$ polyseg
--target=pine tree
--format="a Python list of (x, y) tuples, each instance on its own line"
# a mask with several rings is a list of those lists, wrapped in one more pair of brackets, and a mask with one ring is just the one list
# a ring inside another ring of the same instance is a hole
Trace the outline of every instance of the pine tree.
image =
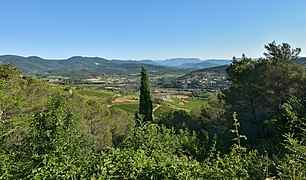
[(141, 78), (140, 95), (140, 101), (139, 110), (139, 114), (143, 115), (144, 119), (144, 121), (152, 121), (152, 103), (150, 93), (150, 85), (148, 79), (147, 73), (145, 68), (143, 67), (142, 66), (141, 74)]
[(292, 97), (303, 98), (306, 94), (306, 71), (302, 66), (296, 63), (296, 61), (300, 52), (300, 48), (291, 49), (290, 45), (286, 43), (278, 45), (274, 42), (272, 42), (265, 46), (267, 52), (263, 54), (267, 57), (256, 60), (253, 60), (243, 55), (240, 61), (233, 59), (232, 64), (227, 69), (228, 78), (231, 84), (229, 88), (223, 91), (225, 96), (224, 97), (229, 112), (237, 112), (242, 125), (241, 128), (241, 132), (247, 136), (250, 141), (253, 138), (264, 138), (270, 134), (266, 134), (266, 120), (276, 115), (280, 114), (280, 106)]

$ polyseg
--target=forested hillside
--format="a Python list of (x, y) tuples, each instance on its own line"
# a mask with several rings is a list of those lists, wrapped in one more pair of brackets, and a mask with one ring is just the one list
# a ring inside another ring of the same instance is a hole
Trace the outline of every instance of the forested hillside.
[[(278, 45), (274, 42), (266, 45), (265, 58), (254, 60), (243, 55), (241, 59), (233, 59), (232, 64), (226, 68), (229, 87), (215, 94), (210, 94), (203, 106), (198, 110), (185, 111), (173, 109), (152, 119), (137, 113), (131, 114), (110, 105), (112, 97), (97, 90), (92, 91), (78, 90), (70, 86), (50, 84), (26, 75), (11, 64), (0, 64), (0, 179), (306, 179), (306, 103), (305, 99), (306, 70), (296, 62), (300, 52), (299, 48), (293, 49), (286, 43)], [(143, 67), (141, 95), (150, 94), (148, 76)], [(140, 111), (151, 111), (152, 107), (150, 96), (145, 96), (146, 101)]]

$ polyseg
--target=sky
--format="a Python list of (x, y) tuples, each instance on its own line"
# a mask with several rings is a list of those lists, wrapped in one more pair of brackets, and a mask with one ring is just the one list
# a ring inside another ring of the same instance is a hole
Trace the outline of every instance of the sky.
[(190, 57), (205, 59), (230, 59), (234, 56), (240, 57), (243, 52), (249, 57), (261, 57), (265, 50), (263, 46), (275, 40), (277, 44), (287, 43), (294, 47), (302, 48), (301, 56), (306, 56), (306, 1), (302, 0), (51, 0), (47, 1), (37, 0), (0, 0), (0, 55), (9, 54), (27, 56), (38, 56), (49, 59), (62, 59), (77, 55), (86, 56), (96, 56), (111, 59), (131, 59), (135, 60), (146, 59), (152, 59), (156, 60), (181, 57), (185, 58)]

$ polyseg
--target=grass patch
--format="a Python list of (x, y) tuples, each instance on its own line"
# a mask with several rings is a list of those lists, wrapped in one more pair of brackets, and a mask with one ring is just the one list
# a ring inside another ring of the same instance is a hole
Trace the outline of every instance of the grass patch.
[(139, 104), (137, 103), (119, 103), (121, 104), (116, 104), (111, 107), (114, 108), (118, 108), (130, 113), (134, 113), (139, 110)]
[(81, 95), (90, 97), (91, 98), (97, 98), (103, 102), (107, 104), (111, 104), (112, 102), (112, 100), (115, 94), (111, 92), (103, 90), (91, 89), (77, 89), (76, 92)]
[(175, 107), (187, 110), (199, 109), (200, 108), (207, 103), (206, 100), (197, 99), (191, 98), (184, 99), (174, 98), (168, 98), (170, 99), (165, 99), (166, 104), (169, 104)]
[(189, 101), (185, 103), (185, 107), (186, 107), (191, 110), (194, 109), (198, 109), (202, 107), (204, 104), (204, 106), (207, 105), (207, 101), (202, 99), (187, 98), (186, 101)]
[(92, 96), (100, 97), (105, 98), (112, 98), (114, 95), (114, 93), (107, 91), (102, 90), (88, 89), (80, 89), (76, 91), (78, 92), (77, 93), (81, 95)]

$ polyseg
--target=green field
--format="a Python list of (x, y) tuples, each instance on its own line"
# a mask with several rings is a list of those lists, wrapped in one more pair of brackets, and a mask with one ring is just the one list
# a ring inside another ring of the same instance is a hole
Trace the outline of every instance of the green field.
[(76, 92), (81, 95), (91, 97), (98, 98), (105, 103), (110, 104), (112, 103), (112, 100), (113, 98), (116, 94), (112, 92), (104, 90), (98, 90), (89, 88), (86, 88), (82, 89), (77, 89)]
[(87, 89), (78, 89), (77, 92), (79, 94), (89, 96), (93, 96), (105, 98), (112, 98), (115, 94), (112, 92), (103, 90)]
[(194, 109), (198, 109), (202, 107), (204, 104), (204, 106), (207, 105), (207, 101), (202, 99), (187, 98), (186, 100), (189, 102), (185, 103), (185, 107), (188, 107), (186, 108), (191, 110)]
[(173, 107), (179, 108), (187, 110), (199, 109), (200, 108), (204, 105), (206, 104), (206, 102), (205, 100), (190, 98), (185, 99), (173, 98), (169, 98), (164, 100), (166, 104), (170, 104)]
[(136, 113), (134, 112), (138, 111), (139, 107), (139, 104), (137, 103), (119, 103), (121, 104), (117, 104), (110, 106), (113, 108), (118, 108), (131, 113)]
[[(118, 98), (123, 98), (129, 100), (135, 100), (135, 102), (115, 102), (114, 104), (114, 98), (116, 97), (116, 93), (110, 91), (104, 90), (100, 90), (89, 88), (84, 88), (80, 89), (77, 89), (76, 92), (81, 95), (86, 96), (99, 98), (108, 103), (108, 104), (112, 104), (111, 107), (116, 108), (118, 108), (130, 113), (135, 113), (139, 108), (138, 102), (136, 102), (139, 97), (138, 95), (134, 94), (129, 94), (123, 97), (122, 96), (118, 96)], [(159, 105), (161, 105), (160, 107), (156, 109), (154, 113), (155, 117), (159, 117), (164, 113), (171, 110), (178, 109), (182, 109), (188, 111), (199, 109), (203, 106), (207, 105), (206, 100), (199, 99), (193, 98), (177, 98), (171, 97), (173, 98), (162, 98), (163, 96), (164, 97), (164, 95), (154, 94), (152, 95), (156, 98), (161, 98), (164, 100), (165, 101)], [(153, 104), (153, 108), (157, 106)], [(113, 100), (113, 105), (112, 103)]]

